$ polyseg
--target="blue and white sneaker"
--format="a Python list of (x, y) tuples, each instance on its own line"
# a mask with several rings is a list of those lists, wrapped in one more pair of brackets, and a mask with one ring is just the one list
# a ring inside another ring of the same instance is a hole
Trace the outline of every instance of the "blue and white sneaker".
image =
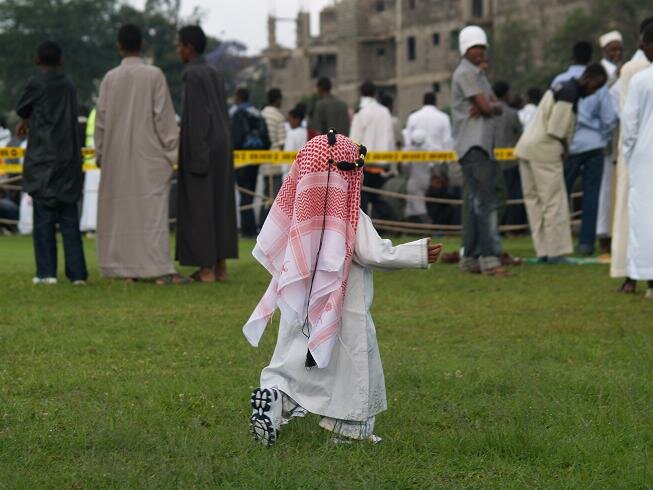
[(252, 392), (251, 398), (252, 414), (250, 418), (250, 429), (256, 441), (266, 446), (270, 446), (276, 442), (281, 424), (282, 402), (281, 394), (277, 389), (271, 388), (261, 388), (259, 387)]

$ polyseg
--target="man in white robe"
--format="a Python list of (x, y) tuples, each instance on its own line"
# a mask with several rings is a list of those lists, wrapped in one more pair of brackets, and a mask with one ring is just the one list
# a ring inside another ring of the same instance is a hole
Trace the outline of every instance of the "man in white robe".
[[(436, 105), (436, 94), (428, 91), (423, 98), (423, 107), (411, 114), (407, 119), (405, 133), (406, 149), (410, 151), (430, 151), (451, 150), (453, 146), (450, 117), (445, 113), (439, 110)], [(434, 169), (434, 163), (411, 163), (406, 165), (408, 177), (406, 190), (408, 194), (425, 196), (431, 184), (431, 174)], [(415, 220), (423, 222), (430, 222), (425, 201), (417, 200), (407, 200), (404, 214), (408, 220)]]
[[(600, 186), (596, 233), (599, 240), (599, 247), (601, 252), (606, 253), (610, 251), (610, 236), (613, 193), (613, 176), (616, 157), (613, 151), (614, 144), (612, 140), (618, 136), (618, 131), (616, 127), (611, 133), (605, 152), (602, 178)], [(603, 53), (601, 63), (608, 75), (607, 88), (611, 88), (618, 79), (623, 57), (623, 41), (621, 33), (617, 31), (611, 31), (599, 37), (599, 43)], [(613, 92), (609, 91), (616, 110), (618, 103)]]
[[(360, 162), (361, 149), (347, 137), (333, 135), (332, 145), (325, 135), (314, 137), (300, 151), (259, 235), (252, 255), (273, 275), (269, 287), (242, 331), (253, 346), (257, 346), (265, 328), (277, 307), (282, 311), (276, 348), (269, 365), (261, 372), (261, 385), (252, 394), (251, 430), (255, 438), (266, 446), (276, 441), (280, 427), (291, 418), (310, 412), (322, 416), (320, 426), (340, 437), (378, 442), (379, 438), (373, 435), (375, 416), (387, 408), (384, 378), (374, 324), (369, 312), (373, 296), (372, 269), (426, 268), (438, 258), (442, 246), (423, 239), (394, 247), (389, 240), (382, 240), (375, 231), (370, 218), (359, 209), (362, 167), (351, 162)], [(342, 169), (343, 161), (350, 168)]]
[[(387, 152), (396, 150), (395, 133), (392, 119), (392, 115), (388, 109), (377, 101), (375, 97), (377, 89), (374, 83), (370, 81), (366, 81), (361, 84), (360, 89), (361, 96), (359, 109), (353, 117), (349, 136), (355, 141), (365, 145), (371, 152)], [(370, 192), (363, 192), (361, 208), (367, 212), (370, 205), (372, 209), (372, 218), (391, 219), (395, 216), (392, 208), (383, 200), (381, 195)], [(389, 168), (388, 165), (366, 165), (364, 172), (364, 186), (380, 190), (386, 182), (386, 172)]]
[[(636, 281), (628, 277), (627, 272), (628, 217), (628, 207), (629, 185), (628, 167), (625, 162), (623, 153), (622, 136), (620, 136), (619, 151), (616, 173), (615, 209), (612, 230), (611, 255), (610, 276), (616, 278), (626, 278), (617, 291), (625, 293), (634, 293), (636, 289)], [(623, 113), (623, 109), (628, 93), (631, 81), (633, 76), (651, 65), (643, 51), (639, 49), (640, 56), (635, 56), (621, 68), (621, 75), (617, 83), (619, 90), (620, 113)], [(643, 21), (640, 30), (640, 40), (647, 25), (653, 25), (653, 17)]]
[[(627, 269), (628, 277), (634, 280), (648, 280), (647, 298), (653, 299), (653, 220), (651, 216), (653, 209), (653, 148), (651, 144), (653, 140), (653, 67), (649, 67), (633, 76), (631, 81), (622, 116), (623, 138), (623, 155), (628, 167), (629, 177), (628, 218), (629, 224), (627, 254)], [(648, 60), (653, 62), (653, 24), (644, 31), (642, 39), (642, 48)]]
[(140, 56), (142, 37), (140, 30), (134, 25), (125, 25), (119, 30), (118, 43), (122, 58), (121, 65), (108, 72), (101, 83), (97, 105), (95, 134), (96, 160), (102, 171), (99, 191), (97, 233), (98, 265), (103, 276), (129, 279), (156, 278), (157, 284), (186, 283), (187, 279), (177, 275), (169, 251), (169, 195), (173, 170), (177, 157), (178, 132), (173, 105), (164, 75), (160, 69), (146, 64)]

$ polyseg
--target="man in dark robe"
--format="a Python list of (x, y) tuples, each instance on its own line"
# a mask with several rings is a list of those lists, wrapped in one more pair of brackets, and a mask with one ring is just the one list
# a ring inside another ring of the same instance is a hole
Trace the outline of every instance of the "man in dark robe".
[(208, 65), (203, 55), (206, 45), (206, 37), (200, 26), (187, 26), (178, 31), (177, 52), (185, 66), (183, 72), (184, 87), (182, 99), (182, 105), (178, 185), (178, 216), (176, 257), (180, 264), (199, 266), (198, 270), (190, 276), (196, 281), (208, 283), (227, 279), (226, 258), (237, 258), (238, 252), (232, 152), (229, 128), (229, 120), (223, 81), (215, 69)]

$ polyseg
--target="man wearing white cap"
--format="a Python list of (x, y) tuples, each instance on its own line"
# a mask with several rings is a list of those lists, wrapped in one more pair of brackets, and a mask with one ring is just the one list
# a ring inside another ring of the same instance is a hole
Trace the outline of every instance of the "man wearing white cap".
[(618, 74), (623, 58), (623, 39), (621, 33), (618, 31), (611, 31), (599, 37), (599, 43), (603, 53), (603, 57), (601, 63), (608, 74), (609, 79), (608, 84), (611, 85), (618, 78)]
[[(610, 252), (611, 209), (612, 205), (613, 177), (616, 155), (613, 148), (618, 132), (615, 127), (610, 136), (605, 151), (602, 179), (600, 189), (596, 232), (599, 242), (601, 252)], [(599, 37), (599, 43), (603, 53), (601, 63), (608, 75), (608, 87), (613, 86), (619, 77), (623, 56), (623, 41), (621, 33), (617, 31), (611, 31)], [(616, 110), (619, 104), (617, 92), (610, 90)]]
[(496, 100), (490, 84), (481, 65), (486, 62), (487, 36), (479, 26), (467, 26), (459, 33), (459, 46), (462, 59), (452, 76), (451, 103), (454, 145), (463, 171), (463, 182), (469, 201), (463, 220), (463, 243), (464, 253), (460, 263), (460, 269), (465, 272), (481, 272), (486, 275), (497, 276), (511, 275), (500, 264), (501, 246), (498, 229), (497, 208), (497, 199), (495, 185), (497, 169), (492, 157), (493, 151), (493, 116), (501, 114), (501, 104)]

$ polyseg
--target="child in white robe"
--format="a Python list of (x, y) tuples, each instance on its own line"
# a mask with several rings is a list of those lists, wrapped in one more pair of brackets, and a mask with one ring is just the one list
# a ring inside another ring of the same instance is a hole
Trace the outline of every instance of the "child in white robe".
[(334, 134), (314, 138), (301, 149), (260, 233), (253, 254), (272, 275), (271, 284), (243, 330), (250, 343), (256, 347), (267, 324), (277, 307), (282, 311), (276, 348), (269, 365), (262, 371), (260, 385), (252, 394), (252, 413), (250, 420), (253, 435), (261, 444), (270, 445), (276, 441), (281, 426), (294, 416), (303, 416), (307, 411), (322, 416), (320, 426), (341, 437), (379, 441), (373, 434), (375, 416), (387, 408), (384, 378), (374, 324), (369, 312), (373, 296), (372, 269), (387, 270), (409, 268), (426, 268), (438, 258), (442, 247), (424, 239), (397, 246), (379, 237), (369, 217), (360, 210), (360, 190), (364, 150), (349, 139)]

